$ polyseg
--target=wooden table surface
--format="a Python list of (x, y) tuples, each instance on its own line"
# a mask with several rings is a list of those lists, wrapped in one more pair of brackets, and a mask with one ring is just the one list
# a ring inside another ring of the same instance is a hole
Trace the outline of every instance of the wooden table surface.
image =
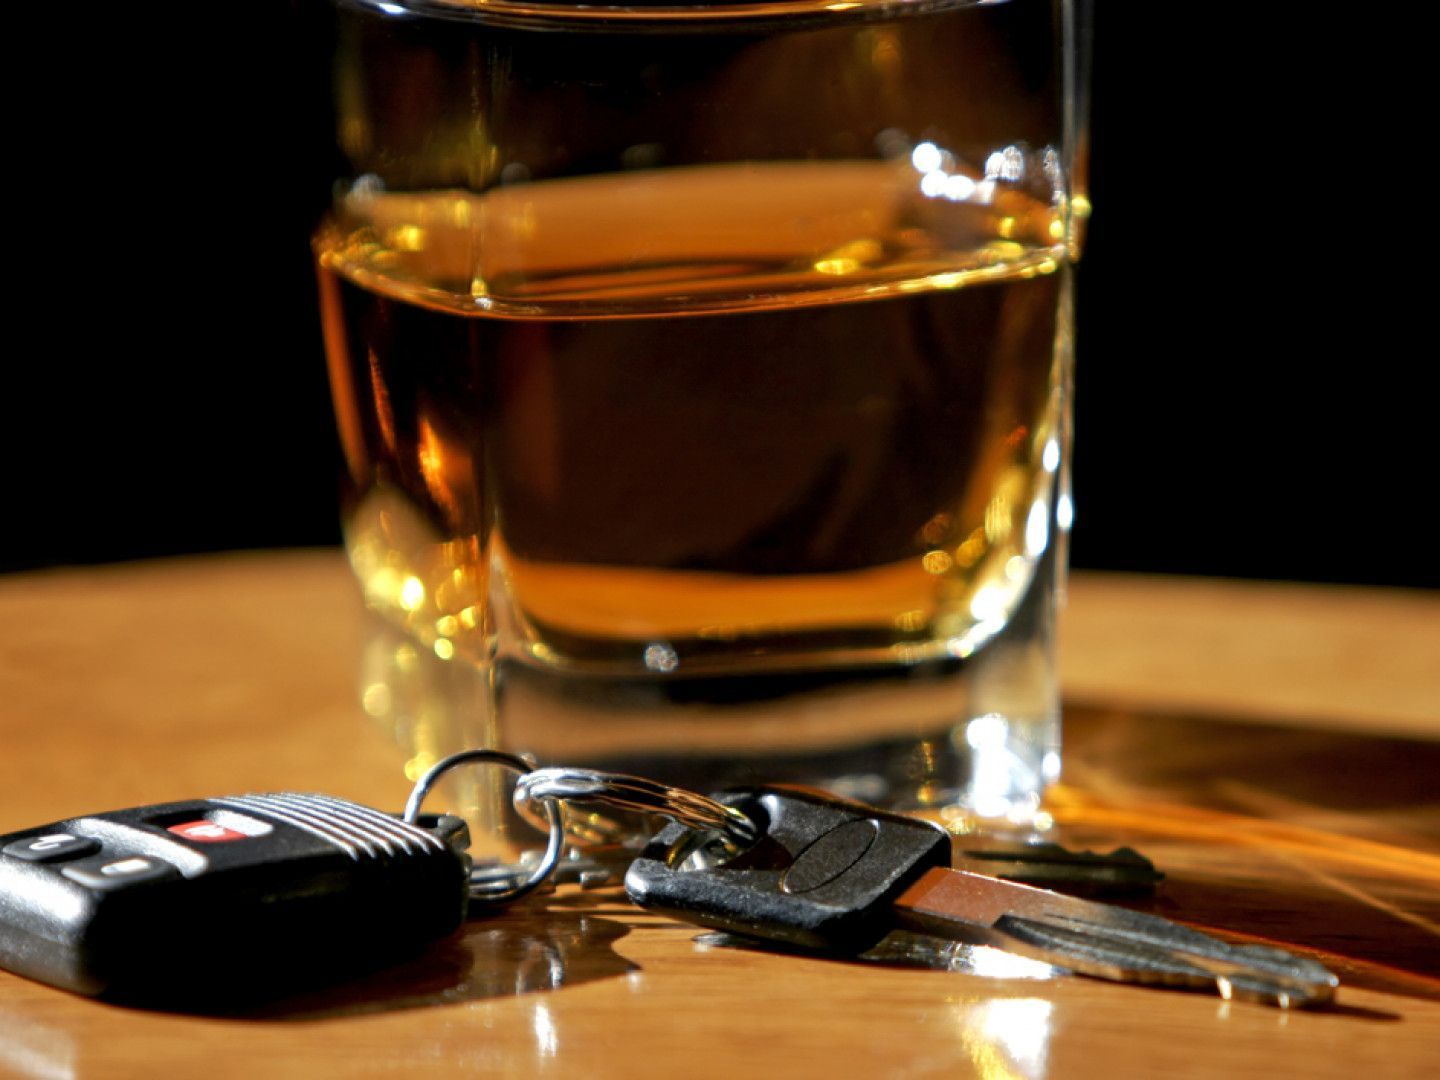
[[(563, 891), (469, 923), (458, 937), (399, 967), (346, 986), (227, 1016), (160, 1013), (93, 1002), (0, 972), (0, 1077), (353, 1075), (1022, 1077), (1204, 1075), (1429, 1077), (1440, 1060), (1440, 594), (1076, 575), (1065, 630), (1066, 780), (1050, 803), (1064, 841), (1141, 847), (1169, 876), (1148, 908), (1236, 939), (1264, 940), (1319, 957), (1343, 978), (1335, 1008), (1298, 1012), (1005, 967), (1002, 956), (956, 956), (957, 972), (876, 960), (842, 962), (697, 942), (698, 931), (631, 908), (615, 890)], [(215, 557), (0, 578), (0, 833), (94, 810), (239, 790), (320, 789), (385, 807), (404, 800), (403, 752), (356, 704), (356, 662), (362, 644), (357, 595), (336, 553)]]

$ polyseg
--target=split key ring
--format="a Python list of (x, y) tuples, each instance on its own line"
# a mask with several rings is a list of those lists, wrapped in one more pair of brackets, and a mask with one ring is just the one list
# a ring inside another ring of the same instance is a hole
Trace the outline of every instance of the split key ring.
[[(539, 859), (499, 868), (488, 868), (481, 874), (472, 873), (470, 901), (472, 907), (502, 907), (534, 891), (555, 873), (565, 847), (567, 830), (560, 803), (597, 804), (632, 812), (663, 816), (686, 827), (715, 833), (731, 851), (751, 845), (758, 835), (754, 823), (737, 810), (700, 794), (634, 776), (589, 769), (558, 767), (538, 768), (522, 756), (489, 749), (474, 749), (453, 754), (436, 763), (418, 779), (406, 804), (402, 819), (413, 824), (418, 817), (424, 800), (440, 777), (456, 767), (469, 764), (496, 764), (520, 774), (512, 797), (518, 813), (547, 832), (547, 845)], [(602, 832), (620, 833), (620, 827), (607, 823)], [(543, 825), (534, 808), (537, 802), (543, 809)]]

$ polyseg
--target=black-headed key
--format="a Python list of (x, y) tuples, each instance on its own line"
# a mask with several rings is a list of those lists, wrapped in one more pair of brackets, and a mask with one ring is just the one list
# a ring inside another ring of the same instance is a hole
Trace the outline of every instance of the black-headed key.
[(267, 995), (332, 979), (336, 974), (402, 955), (455, 930), (466, 914), (469, 888), (466, 826), (458, 818), (430, 816), (413, 825), (368, 807), (331, 796), (282, 793), (179, 802), (80, 817), (0, 837), (0, 968), (85, 994), (183, 1004)]
[(1270, 947), (1231, 945), (1164, 919), (969, 872), (951, 869), (949, 834), (927, 822), (812, 793), (758, 787), (718, 796), (754, 821), (761, 838), (737, 854), (714, 842), (713, 835), (672, 824), (656, 836), (626, 874), (627, 893), (639, 905), (708, 927), (806, 948), (858, 954), (894, 927), (1000, 948), (1082, 974), (1123, 981), (1209, 990), (1287, 1007), (1329, 1002), (1339, 980), (1320, 964)]

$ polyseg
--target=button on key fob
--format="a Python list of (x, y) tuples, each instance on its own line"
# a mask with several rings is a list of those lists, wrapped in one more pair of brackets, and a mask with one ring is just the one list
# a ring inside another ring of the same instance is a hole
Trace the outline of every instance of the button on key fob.
[(324, 795), (270, 793), (165, 804), (81, 817), (0, 837), (0, 968), (87, 995), (180, 1002), (267, 994), (316, 982), (411, 950), (454, 931), (466, 914), (469, 866), (465, 826), (458, 818), (429, 816), (414, 825), (360, 804)]

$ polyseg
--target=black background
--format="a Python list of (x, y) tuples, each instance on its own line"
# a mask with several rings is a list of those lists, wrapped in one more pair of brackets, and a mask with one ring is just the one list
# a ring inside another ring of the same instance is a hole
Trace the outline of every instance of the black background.
[[(1126, 5), (1098, 0), (1094, 41), (1092, 193), (1096, 207), (1081, 268), (1073, 564), (1080, 567), (1424, 586), (1440, 586), (1433, 550), (1435, 353), (1432, 319), (1433, 122), (1412, 114), (1424, 68), (1410, 56), (1405, 27), (1353, 19), (1318, 22), (1313, 5)], [(246, 4), (154, 4), (101, 13), (31, 12), (12, 25), (10, 53), (43, 58), (24, 77), (8, 76), (7, 297), (0, 440), (7, 480), (0, 510), (0, 570), (243, 548), (335, 543), (339, 459), (324, 377), (307, 236), (328, 195), (324, 67), (305, 38), (305, 3), (255, 0)]]

